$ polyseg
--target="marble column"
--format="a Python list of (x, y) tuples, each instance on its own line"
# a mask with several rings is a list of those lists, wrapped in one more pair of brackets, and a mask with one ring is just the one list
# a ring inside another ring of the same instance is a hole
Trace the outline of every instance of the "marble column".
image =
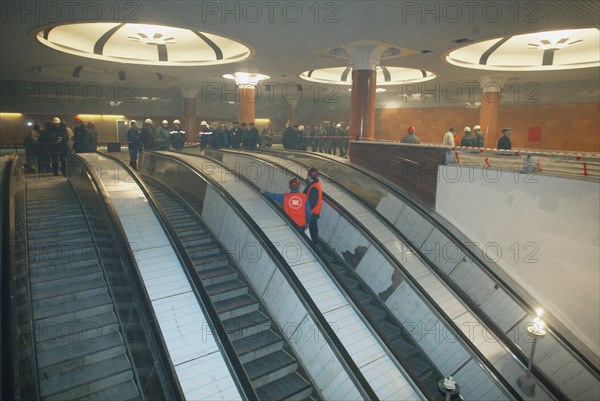
[(238, 99), (239, 105), (238, 116), (238, 120), (240, 124), (244, 122), (249, 123), (255, 120), (256, 92), (255, 85), (243, 84), (238, 84), (237, 91), (238, 89)]
[(361, 70), (353, 69), (352, 74), (351, 108), (350, 113), (350, 137), (360, 139), (374, 139), (375, 119), (376, 83), (376, 69), (365, 69)]

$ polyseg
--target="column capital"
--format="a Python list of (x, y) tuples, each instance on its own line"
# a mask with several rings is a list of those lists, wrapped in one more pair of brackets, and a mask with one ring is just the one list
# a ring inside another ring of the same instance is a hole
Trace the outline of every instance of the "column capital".
[(178, 88), (181, 94), (182, 94), (184, 98), (196, 98), (196, 97), (200, 91), (200, 88), (189, 86), (187, 87), (180, 87)]
[(507, 76), (498, 75), (494, 76), (489, 75), (483, 76), (478, 79), (480, 86), (484, 92), (501, 92), (504, 85), (507, 82), (508, 78)]

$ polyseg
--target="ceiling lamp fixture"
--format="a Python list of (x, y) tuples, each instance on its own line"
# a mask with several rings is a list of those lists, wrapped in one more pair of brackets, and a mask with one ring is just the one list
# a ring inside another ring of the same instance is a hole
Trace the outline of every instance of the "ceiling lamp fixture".
[(270, 76), (262, 74), (254, 73), (240, 72), (236, 72), (233, 74), (223, 74), (223, 78), (235, 80), (237, 85), (253, 86), (257, 85), (259, 81), (264, 80), (270, 79)]
[[(436, 75), (429, 71), (411, 68), (396, 67), (376, 66), (376, 82), (377, 86), (386, 86), (418, 83), (434, 79)], [(306, 71), (300, 74), (300, 78), (309, 81), (333, 85), (352, 85), (352, 67), (333, 67), (331, 68), (324, 68)]]
[(531, 33), (502, 37), (475, 43), (450, 51), (445, 58), (448, 63), (462, 67), (483, 70), (508, 71), (540, 71), (561, 70), (596, 67), (600, 66), (600, 30), (596, 28), (585, 28)]
[(80, 22), (61, 24), (47, 27), (37, 32), (36, 37), (38, 41), (49, 47), (62, 52), (83, 57), (127, 64), (134, 64), (168, 66), (209, 66), (245, 61), (253, 55), (253, 50), (241, 42), (223, 36), (188, 28), (149, 24), (109, 22)]

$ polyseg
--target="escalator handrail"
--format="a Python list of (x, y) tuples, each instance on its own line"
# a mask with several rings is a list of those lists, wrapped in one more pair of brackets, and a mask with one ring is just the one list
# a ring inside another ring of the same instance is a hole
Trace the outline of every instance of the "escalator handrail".
[(145, 182), (140, 178), (136, 172), (119, 159), (111, 155), (99, 152), (103, 156), (115, 162), (130, 175), (143, 193), (165, 232), (180, 262), (191, 285), (192, 290), (212, 328), (216, 333), (219, 341), (215, 341), (225, 355), (224, 359), (229, 366), (230, 371), (234, 372), (233, 378), (246, 400), (256, 400), (258, 397), (249, 377), (235, 350), (231, 341), (227, 335), (226, 330), (206, 289), (195, 270), (193, 263), (191, 259), (168, 217)]
[[(2, 202), (5, 202), (6, 210), (3, 206), (3, 213), (10, 217), (4, 223), (8, 229), (9, 237), (7, 238), (3, 236), (3, 260), (6, 255), (9, 262), (7, 265), (3, 264), (5, 270), (2, 273), (2, 297), (8, 297), (10, 293), (4, 291), (13, 285), (12, 280), (5, 281), (6, 276), (11, 276), (16, 273), (15, 260), (9, 256), (15, 255), (14, 242), (9, 240), (14, 237), (14, 222), (11, 217), (11, 212), (13, 200), (11, 196), (12, 188), (11, 180), (16, 174), (15, 168), (20, 168), (18, 161), (18, 155), (11, 156), (10, 164), (4, 173), (5, 175), (2, 179), (6, 178)], [(25, 302), (31, 302), (31, 286), (29, 262), (29, 252), (27, 218), (27, 196), (26, 183), (24, 183), (23, 206), (25, 209), (23, 213), (23, 238), (24, 246), (23, 253), (24, 257), (23, 261), (27, 274), (27, 289), (29, 297)], [(31, 329), (32, 341), (32, 365), (33, 382), (35, 386), (34, 392), (38, 399), (41, 399), (41, 395), (38, 377), (37, 344), (35, 340), (34, 322), (31, 304), (28, 308), (28, 322)], [(15, 387), (14, 376), (18, 373), (18, 368), (12, 369), (18, 365), (18, 361), (12, 360), (14, 353), (11, 348), (9, 353), (10, 359), (4, 353), (3, 364), (5, 363), (11, 367), (8, 372), (3, 369), (3, 375), (7, 375), (11, 381), (5, 391), (12, 391), (8, 399), (12, 398), (17, 390)], [(16, 302), (16, 298), (11, 300), (5, 299), (10, 302), (2, 302), (2, 312), (3, 316), (7, 316), (11, 325), (16, 322), (11, 305), (12, 302)], [(19, 346), (18, 340), (11, 341), (7, 340), (19, 331), (15, 330), (8, 335), (10, 336), (2, 340), (3, 346), (10, 345)], [(4, 244), (9, 247), (8, 252), (5, 254)], [(4, 315), (7, 309), (9, 313)], [(10, 331), (14, 327), (9, 327)]]
[[(125, 257), (134, 268), (135, 272), (134, 276), (134, 284), (137, 288), (138, 292), (142, 297), (142, 303), (147, 315), (152, 317), (149, 325), (152, 331), (153, 336), (157, 341), (157, 345), (158, 351), (163, 361), (168, 361), (165, 366), (170, 384), (174, 390), (176, 399), (180, 400), (185, 399), (184, 393), (181, 387), (175, 370), (172, 363), (163, 337), (160, 329), (157, 325), (157, 318), (151, 305), (151, 301), (149, 297), (137, 262), (130, 252), (126, 252)], [(110, 197), (101, 179), (98, 177), (95, 169), (91, 168), (90, 163), (79, 155), (71, 153), (70, 156), (75, 158), (80, 165), (85, 167), (86, 171), (94, 189), (97, 193), (110, 217), (110, 220), (120, 244), (129, 244), (125, 231)]]
[[(377, 182), (389, 191), (396, 195), (450, 239), (481, 268), (483, 272), (489, 276), (514, 300), (526, 310), (534, 314), (536, 307), (534, 307), (511, 287), (470, 248), (450, 229), (436, 218), (428, 208), (412, 198), (387, 179), (351, 162), (345, 163), (323, 155), (315, 155), (308, 152), (301, 152), (310, 157), (317, 158), (342, 164), (347, 167), (356, 170)], [(569, 352), (591, 373), (600, 379), (600, 366), (596, 366), (592, 361), (572, 344), (545, 319), (545, 330), (550, 334)], [(522, 362), (526, 364), (529, 358), (518, 346), (505, 338), (505, 343)], [(410, 243), (411, 243), (397, 228), (386, 221), (386, 225), (391, 227)], [(419, 248), (415, 246), (415, 250), (431, 265), (427, 256), (423, 254)], [(533, 369), (544, 378), (545, 376), (534, 364)], [(291, 152), (262, 151), (266, 153), (289, 153)], [(453, 284), (448, 283), (453, 288), (457, 287)], [(545, 315), (553, 316), (545, 311)], [(480, 309), (475, 306), (470, 306), (475, 309)], [(374, 212), (380, 215), (375, 209)]]
[[(461, 341), (465, 346), (465, 350), (470, 353), (478, 365), (481, 366), (496, 383), (500, 384), (499, 388), (502, 389), (505, 394), (509, 393), (517, 400), (522, 400), (522, 396), (510, 384), (481, 352), (474, 345), (446, 313), (423, 288), (406, 270), (396, 258), (358, 219), (324, 191), (323, 192), (323, 197), (333, 204), (359, 232), (369, 239), (384, 258), (389, 262), (391, 266), (399, 270), (409, 284), (422, 299), (424, 299), (430, 308), (442, 321), (447, 323), (454, 333)], [(285, 170), (290, 174), (302, 178), (293, 171), (282, 165), (278, 165), (273, 162), (264, 160), (257, 156), (246, 153), (234, 151), (226, 151), (229, 153), (243, 154), (243, 156), (255, 158), (268, 165)], [(320, 174), (329, 179), (324, 173)], [(352, 194), (347, 194), (355, 198)], [(348, 193), (345, 189), (341, 189)]]
[[(237, 214), (243, 222), (262, 243), (271, 258), (285, 277), (288, 282), (321, 331), (328, 337), (328, 343), (333, 345), (332, 349), (340, 361), (344, 365), (349, 376), (366, 399), (375, 400), (379, 399), (375, 392), (349, 354), (326, 319), (322, 314), (294, 272), (272, 242), (248, 213), (230, 193), (225, 190), (221, 184), (186, 161), (178, 158), (177, 154), (169, 155), (161, 153), (154, 154), (177, 162), (185, 166), (220, 195)], [(184, 154), (188, 156), (201, 157), (196, 155)]]

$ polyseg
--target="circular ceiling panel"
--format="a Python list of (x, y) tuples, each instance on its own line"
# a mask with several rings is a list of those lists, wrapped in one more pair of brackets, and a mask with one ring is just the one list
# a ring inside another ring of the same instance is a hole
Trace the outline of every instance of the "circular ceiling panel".
[(66, 24), (47, 28), (37, 33), (36, 37), (42, 43), (56, 50), (84, 57), (123, 63), (168, 66), (197, 66), (225, 64), (247, 60), (253, 53), (249, 47), (237, 41), (221, 36), (192, 29), (167, 26), (132, 23), (95, 22)]
[(446, 57), (446, 61), (457, 66), (474, 69), (502, 71), (546, 71), (596, 67), (600, 66), (600, 31), (596, 28), (550, 31), (507, 36), (470, 44), (450, 52)]
[(87, 82), (91, 81), (96, 82), (109, 83), (131, 81), (138, 83), (171, 83), (177, 81), (176, 77), (162, 73), (125, 68), (98, 68), (90, 66), (79, 65), (74, 67), (61, 65), (45, 66), (35, 68), (35, 72), (45, 76), (68, 80), (79, 80)]
[[(418, 69), (397, 67), (390, 67), (378, 66), (376, 69), (377, 75), (376, 82), (377, 86), (409, 84), (431, 80), (437, 76), (433, 73), (428, 71)], [(330, 68), (325, 68), (306, 71), (300, 74), (300, 78), (310, 81), (328, 84), (343, 85), (352, 85), (352, 67), (334, 67)]]

